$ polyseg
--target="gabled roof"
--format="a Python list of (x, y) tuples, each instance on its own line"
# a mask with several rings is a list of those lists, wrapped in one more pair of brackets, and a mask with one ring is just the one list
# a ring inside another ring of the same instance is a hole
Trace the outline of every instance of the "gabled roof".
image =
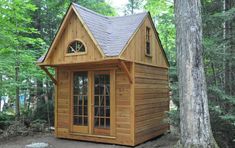
[[(74, 10), (81, 18), (87, 27), (89, 31), (97, 42), (102, 51), (103, 51), (104, 55), (109, 57), (118, 56), (121, 52), (132, 36), (138, 28), (145, 17), (148, 13), (146, 12), (141, 13), (127, 16), (113, 17), (105, 16), (97, 13), (79, 5), (74, 3), (72, 3), (71, 7), (75, 8)], [(48, 55), (49, 49), (46, 54), (39, 58), (37, 62), (41, 63), (42, 62), (43, 62)], [(56, 37), (58, 33), (59, 32), (57, 32)]]
[(74, 11), (84, 26), (90, 36), (97, 46), (102, 55), (108, 57), (115, 57), (120, 55), (126, 48), (129, 42), (135, 34), (139, 28), (146, 17), (149, 17), (154, 28), (155, 33), (158, 40), (160, 44), (160, 47), (163, 52), (164, 56), (166, 60), (169, 67), (169, 63), (166, 56), (165, 52), (162, 47), (161, 42), (158, 36), (158, 34), (152, 20), (151, 16), (149, 12), (145, 12), (132, 15), (126, 16), (111, 17), (102, 15), (95, 12), (79, 5), (74, 3), (72, 3), (67, 11), (67, 12), (55, 37), (51, 45), (46, 54), (39, 58), (37, 62), (41, 63), (47, 58), (51, 51), (56, 41), (55, 40), (59, 35), (64, 25), (69, 12)]
[(106, 56), (118, 56), (127, 43), (128, 41), (139, 26), (147, 14), (147, 12), (145, 12), (133, 15), (118, 17), (112, 17), (104, 16), (90, 10), (79, 5), (73, 3), (74, 7), (75, 6), (76, 10), (80, 15), (88, 27), (90, 31), (96, 40)]

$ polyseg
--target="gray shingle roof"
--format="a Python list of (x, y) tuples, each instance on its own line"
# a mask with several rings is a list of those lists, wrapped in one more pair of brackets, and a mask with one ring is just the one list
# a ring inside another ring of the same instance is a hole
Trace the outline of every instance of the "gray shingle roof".
[(146, 15), (147, 15), (147, 12), (126, 16), (118, 17), (112, 17), (104, 16), (88, 9), (74, 3), (73, 4), (80, 15), (90, 31), (96, 40), (106, 56), (118, 56), (129, 40), (141, 23)]

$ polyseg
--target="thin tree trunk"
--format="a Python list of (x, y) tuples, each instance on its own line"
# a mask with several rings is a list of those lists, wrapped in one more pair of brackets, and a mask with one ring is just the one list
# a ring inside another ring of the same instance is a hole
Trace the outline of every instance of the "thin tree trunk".
[(213, 77), (215, 85), (217, 86), (217, 82), (215, 70), (213, 61), (211, 64), (212, 71), (213, 73)]
[(19, 85), (19, 66), (17, 61), (16, 64), (15, 71), (15, 75), (16, 89), (16, 120), (19, 120), (20, 118), (20, 99), (19, 88), (18, 83)]
[(211, 148), (218, 147), (213, 137), (211, 129), (209, 113), (208, 104), (206, 84), (203, 61), (202, 54), (202, 31), (201, 8), (201, 4), (200, 0), (175, 0), (176, 33), (177, 60), (179, 83), (179, 87), (180, 109), (180, 128), (181, 134), (179, 143), (180, 147), (189, 148)]
[(134, 14), (134, 0), (131, 0), (131, 14)]
[[(232, 59), (235, 54), (235, 49), (234, 51), (235, 43), (234, 39), (235, 40), (233, 32), (234, 20), (230, 20), (226, 22), (225, 23), (225, 40), (228, 44), (227, 48), (225, 48), (225, 57), (226, 55), (225, 62), (225, 92), (230, 95), (234, 95), (235, 94), (234, 92), (235, 88), (233, 72), (235, 72), (235, 67), (234, 60), (232, 60)], [(235, 6), (235, 2), (231, 0), (224, 0), (224, 7), (225, 11), (226, 11), (234, 7)]]

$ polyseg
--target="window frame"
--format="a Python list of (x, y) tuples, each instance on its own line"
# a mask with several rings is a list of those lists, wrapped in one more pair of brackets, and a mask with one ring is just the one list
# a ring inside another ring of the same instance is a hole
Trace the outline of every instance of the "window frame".
[[(87, 54), (87, 47), (85, 43), (85, 42), (80, 39), (75, 39), (71, 41), (70, 41), (66, 48), (65, 53), (66, 56), (71, 56), (82, 55)], [(81, 42), (83, 45), (85, 49), (85, 50), (86, 51), (82, 52), (68, 53), (68, 49), (71, 43), (75, 42), (76, 41)]]
[[(152, 57), (151, 44), (151, 28), (148, 26), (146, 26), (145, 31), (145, 56), (150, 57)], [(148, 48), (147, 50), (147, 44), (149, 44), (149, 53), (147, 52)]]

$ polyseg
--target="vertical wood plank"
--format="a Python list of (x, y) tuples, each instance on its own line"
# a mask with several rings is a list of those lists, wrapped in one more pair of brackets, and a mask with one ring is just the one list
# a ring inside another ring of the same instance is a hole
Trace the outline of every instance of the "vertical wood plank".
[(134, 146), (135, 142), (135, 63), (132, 63), (130, 67), (131, 71), (131, 76), (133, 81), (131, 85), (131, 90), (130, 99), (131, 115), (131, 136), (133, 144)]
[(115, 136), (116, 134), (116, 105), (115, 101), (116, 103), (115, 92), (115, 84), (116, 86), (115, 82), (116, 84), (115, 79), (115, 70), (111, 70), (110, 73), (110, 78), (111, 88), (110, 86), (111, 91), (110, 89), (111, 95), (111, 103), (110, 101), (111, 114), (110, 119), (111, 117), (111, 136)]
[(55, 96), (54, 100), (55, 98), (55, 106), (54, 110), (55, 116), (54, 122), (55, 126), (55, 136), (58, 136), (58, 133), (57, 135), (58, 131), (58, 125), (57, 127), (58, 123), (58, 114), (57, 110), (58, 106), (58, 89), (60, 84), (59, 81), (58, 76), (59, 72), (58, 68), (55, 68), (55, 77), (57, 81), (57, 85), (54, 85)]
[(89, 133), (92, 134), (93, 132), (92, 128), (93, 124), (93, 118), (92, 113), (93, 115), (93, 110), (94, 106), (91, 104), (94, 104), (93, 99), (93, 71), (89, 71), (88, 74), (89, 75), (88, 80), (88, 90), (89, 94), (88, 99), (88, 116), (89, 120), (88, 121), (89, 125), (88, 123), (89, 127)]

